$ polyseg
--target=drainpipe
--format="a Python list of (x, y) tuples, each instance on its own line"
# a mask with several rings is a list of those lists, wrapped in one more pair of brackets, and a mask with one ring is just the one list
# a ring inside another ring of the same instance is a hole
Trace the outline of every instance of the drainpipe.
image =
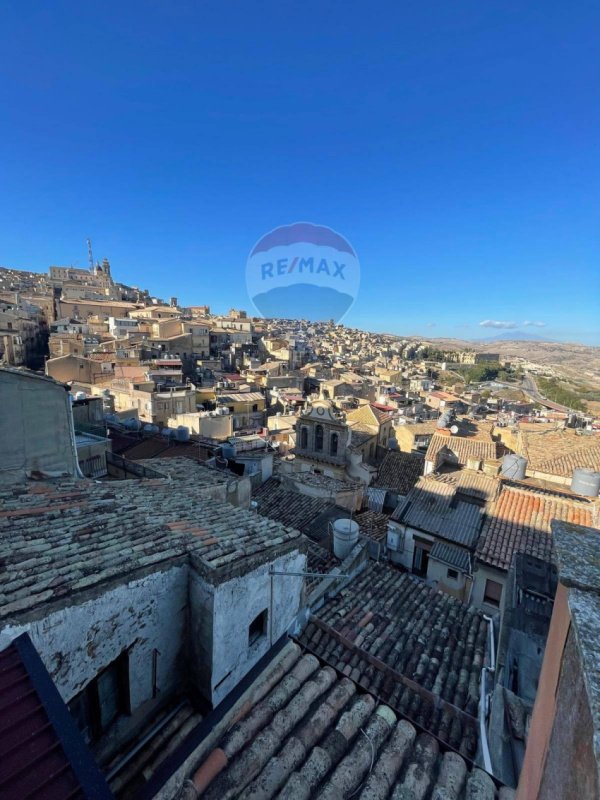
[(482, 615), (488, 624), (490, 657), (490, 667), (484, 666), (481, 671), (479, 715), (479, 719), (480, 739), (485, 770), (491, 775), (493, 775), (492, 765), (487, 736), (486, 721), (488, 706), (487, 675), (495, 673), (496, 663), (495, 642), (493, 620), (489, 615)]
[(481, 671), (481, 685), (479, 711), (479, 720), (480, 738), (485, 771), (493, 776), (492, 766), (487, 737), (486, 723), (487, 701), (487, 697), (486, 674), (490, 671), (487, 667), (483, 667)]
[(80, 468), (78, 460), (77, 450), (75, 434), (73, 413), (70, 396), (70, 392), (65, 392), (65, 400), (67, 408), (70, 440), (75, 460), (76, 472), (76, 476), (81, 479), (85, 479), (86, 476), (83, 473)]
[(496, 664), (496, 660), (495, 641), (493, 619), (489, 616), (484, 614), (483, 617), (488, 623), (489, 638), (490, 658), (490, 665), (489, 672), (495, 672)]

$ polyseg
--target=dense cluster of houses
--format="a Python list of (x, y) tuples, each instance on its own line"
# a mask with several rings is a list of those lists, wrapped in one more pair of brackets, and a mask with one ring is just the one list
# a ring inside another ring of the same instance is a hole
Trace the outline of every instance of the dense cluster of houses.
[[(5, 449), (0, 476), (0, 787), (1, 796), (156, 798), (387, 798), (485, 800), (592, 796), (597, 787), (597, 603), (600, 536), (600, 435), (590, 421), (552, 412), (531, 417), (487, 403), (476, 389), (444, 385), (418, 344), (323, 323), (251, 319), (239, 309), (217, 317), (205, 306), (182, 308), (113, 282), (108, 261), (91, 271), (53, 267), (44, 283), (33, 281), (28, 297), (53, 289), (46, 375), (16, 367), (0, 368), (0, 392), (7, 409), (0, 422)], [(557, 760), (560, 749), (571, 748), (582, 768), (574, 773)], [(561, 664), (568, 664), (576, 683), (562, 680)], [(576, 702), (583, 727), (566, 712)]]

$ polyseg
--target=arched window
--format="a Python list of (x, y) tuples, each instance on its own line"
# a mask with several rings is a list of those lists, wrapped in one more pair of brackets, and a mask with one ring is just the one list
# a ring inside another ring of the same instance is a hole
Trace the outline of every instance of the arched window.
[(308, 447), (308, 430), (306, 427), (302, 427), (301, 430), (301, 449), (306, 450)]
[(316, 425), (315, 430), (315, 451), (322, 451), (323, 449), (324, 434), (322, 425)]
[(337, 433), (332, 433), (330, 441), (330, 456), (336, 456), (338, 451), (338, 438), (339, 438)]

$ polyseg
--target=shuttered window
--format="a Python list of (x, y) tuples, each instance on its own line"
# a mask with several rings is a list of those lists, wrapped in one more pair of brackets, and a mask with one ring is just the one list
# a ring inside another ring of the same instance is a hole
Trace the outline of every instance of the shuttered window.
[(487, 578), (486, 582), (484, 596), (484, 602), (490, 605), (499, 606), (502, 595), (502, 584)]

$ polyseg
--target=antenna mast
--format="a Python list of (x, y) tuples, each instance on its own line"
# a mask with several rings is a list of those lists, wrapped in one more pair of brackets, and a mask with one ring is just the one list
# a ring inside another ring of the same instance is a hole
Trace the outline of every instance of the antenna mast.
[(94, 267), (93, 255), (92, 252), (92, 248), (91, 239), (87, 238), (88, 255), (88, 259), (90, 271), (94, 272), (93, 271)]

